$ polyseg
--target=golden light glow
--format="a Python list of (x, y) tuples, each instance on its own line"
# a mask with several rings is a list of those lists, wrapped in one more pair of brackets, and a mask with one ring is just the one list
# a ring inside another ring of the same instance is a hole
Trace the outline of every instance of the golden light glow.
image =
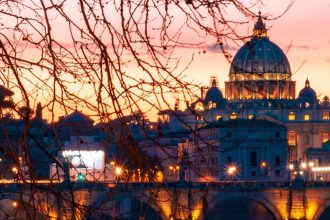
[(115, 161), (110, 161), (110, 165), (114, 166), (115, 165)]
[(305, 219), (305, 212), (304, 210), (302, 211), (295, 210), (291, 211), (291, 214), (290, 219)]
[(310, 119), (310, 115), (309, 114), (305, 114), (304, 116), (304, 120), (307, 121), (311, 120)]
[(230, 118), (230, 119), (235, 120), (233, 119), (237, 119), (238, 116), (236, 112), (232, 112)]
[(232, 166), (228, 166), (226, 171), (227, 175), (232, 176), (236, 175), (237, 171), (237, 167), (234, 165), (230, 165)]
[(288, 143), (290, 146), (294, 146), (296, 145), (297, 133), (294, 131), (289, 131), (288, 134)]
[(262, 161), (260, 165), (261, 168), (266, 168), (267, 166), (267, 165), (266, 161)]
[(195, 107), (196, 110), (199, 111), (204, 111), (204, 106), (202, 102), (198, 102)]
[(323, 132), (322, 135), (322, 141), (323, 143), (328, 141), (329, 139), (329, 132)]
[(314, 167), (314, 165), (315, 165), (313, 161), (311, 161), (308, 163), (309, 167)]
[(223, 117), (221, 115), (217, 115), (216, 118), (217, 121), (221, 119)]
[(17, 167), (12, 167), (12, 169), (11, 169), (14, 174), (17, 174), (18, 172), (18, 171)]
[(12, 204), (12, 205), (15, 209), (18, 205), (18, 202), (17, 201), (13, 201)]
[(198, 202), (194, 207), (191, 213), (192, 219), (192, 220), (196, 220), (200, 219), (200, 217), (202, 210), (202, 203), (200, 202)]
[(330, 115), (329, 112), (323, 112), (323, 120), (329, 120), (330, 119)]
[(294, 165), (293, 164), (289, 164), (289, 170), (293, 170), (294, 169)]
[(290, 112), (288, 118), (290, 121), (297, 119), (296, 118), (295, 113), (294, 112)]
[(253, 119), (255, 117), (251, 114), (249, 114), (248, 117), (249, 120)]
[(314, 218), (316, 212), (318, 209), (318, 205), (316, 201), (313, 201), (309, 199), (307, 201), (306, 215), (306, 219), (313, 219), (313, 216)]
[(158, 182), (163, 182), (164, 180), (164, 176), (162, 171), (158, 171), (157, 170), (156, 175), (155, 181)]
[(304, 162), (302, 162), (300, 166), (302, 167), (300, 168), (306, 169), (307, 168), (307, 164)]
[(115, 174), (117, 175), (121, 175), (122, 173), (122, 168), (120, 167), (116, 167), (115, 170)]

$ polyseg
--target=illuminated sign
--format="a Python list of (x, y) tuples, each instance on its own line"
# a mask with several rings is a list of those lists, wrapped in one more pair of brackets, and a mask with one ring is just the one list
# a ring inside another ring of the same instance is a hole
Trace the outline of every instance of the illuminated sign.
[(98, 151), (90, 151), (84, 150), (80, 151), (76, 150), (64, 150), (62, 154), (71, 164), (73, 166), (76, 168), (96, 169), (104, 169), (104, 152), (100, 150)]

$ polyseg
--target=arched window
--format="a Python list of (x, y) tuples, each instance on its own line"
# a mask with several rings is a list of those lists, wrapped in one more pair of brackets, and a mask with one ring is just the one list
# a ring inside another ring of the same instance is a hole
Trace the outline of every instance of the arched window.
[(291, 131), (288, 132), (288, 144), (291, 146), (295, 146), (296, 144), (297, 137), (297, 133), (296, 132), (291, 130)]
[(250, 166), (257, 166), (257, 153), (254, 151), (250, 153)]
[(275, 166), (280, 166), (280, 158), (281, 157), (277, 156), (275, 158)]

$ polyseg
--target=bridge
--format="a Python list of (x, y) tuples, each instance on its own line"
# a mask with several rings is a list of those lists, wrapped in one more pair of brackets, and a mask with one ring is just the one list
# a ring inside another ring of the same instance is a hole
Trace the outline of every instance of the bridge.
[(0, 188), (0, 218), (15, 219), (147, 219), (252, 219), (306, 219), (310, 220), (323, 219), (329, 219), (330, 213), (330, 182), (237, 182), (220, 182), (204, 183), (180, 181), (175, 182), (149, 183), (89, 183), (85, 182), (57, 183), (44, 182), (36, 183), (1, 183)]

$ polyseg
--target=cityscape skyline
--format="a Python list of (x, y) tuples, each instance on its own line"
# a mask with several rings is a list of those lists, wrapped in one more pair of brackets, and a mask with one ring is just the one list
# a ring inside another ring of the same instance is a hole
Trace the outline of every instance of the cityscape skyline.
[[(323, 1), (314, 6), (311, 2), (296, 2), (285, 12), (286, 7), (289, 5), (290, 1), (276, 2), (266, 1), (261, 5), (257, 5), (251, 8), (251, 11), (255, 13), (260, 10), (265, 21), (271, 41), (276, 42), (286, 54), (290, 63), (292, 72), (292, 78), (296, 83), (297, 92), (304, 87), (304, 82), (308, 78), (313, 88), (317, 88), (317, 94), (320, 99), (324, 96), (330, 94), (330, 90), (324, 82), (330, 80), (329, 67), (330, 69), (330, 56), (328, 52), (330, 49), (330, 29), (325, 27), (330, 26), (330, 15), (326, 12), (330, 7), (330, 1)], [(191, 47), (178, 47), (175, 51), (176, 57), (180, 57), (183, 65), (189, 63), (190, 58), (194, 57), (193, 61), (185, 72), (183, 80), (202, 86), (209, 86), (211, 76), (216, 76), (218, 79), (218, 85), (224, 94), (224, 83), (228, 78), (228, 74), (230, 63), (223, 55), (219, 47), (215, 44), (214, 39), (206, 38), (201, 41), (194, 41), (194, 35), (184, 36), (183, 40), (195, 42), (203, 42), (200, 46), (196, 45)], [(252, 19), (250, 18), (248, 23), (235, 26), (236, 30), (240, 36), (250, 36), (252, 33), (252, 28), (256, 18)], [(232, 42), (228, 42), (227, 48), (229, 53), (233, 58), (238, 48), (243, 45), (248, 38), (242, 41)], [(141, 103), (143, 110), (147, 110), (147, 116), (155, 122), (158, 118), (158, 110), (146, 107)], [(64, 35), (60, 35), (60, 29), (61, 22), (57, 22), (54, 32), (63, 43), (70, 47), (70, 42), (67, 42)], [(84, 85), (84, 89), (78, 88), (74, 91), (79, 91), (79, 95), (91, 99), (89, 91), (90, 87)], [(91, 112), (89, 108), (78, 106), (71, 106), (71, 111), (77, 108), (86, 114), (95, 116), (95, 112)], [(44, 105), (45, 101), (39, 93), (34, 93), (34, 107), (39, 101)], [(233, 18), (242, 19), (241, 15), (229, 8), (228, 16)], [(127, 71), (134, 75), (135, 71), (138, 76), (140, 73), (133, 65), (127, 67)], [(70, 113), (70, 109), (66, 112), (57, 108), (55, 113), (57, 117), (65, 114)], [(44, 111), (45, 118), (51, 122), (53, 113)], [(172, 97), (167, 97), (172, 108), (174, 107), (175, 99)], [(17, 101), (21, 100), (19, 93), (14, 95), (14, 100)], [(271, 19), (282, 14), (285, 11), (284, 15), (274, 20)], [(184, 101), (182, 101), (180, 107), (185, 107)], [(200, 94), (199, 90), (195, 90), (196, 95)], [(72, 84), (72, 88), (80, 86)], [(32, 54), (33, 56), (33, 50), (31, 47)], [(78, 12), (73, 11), (73, 14)]]

